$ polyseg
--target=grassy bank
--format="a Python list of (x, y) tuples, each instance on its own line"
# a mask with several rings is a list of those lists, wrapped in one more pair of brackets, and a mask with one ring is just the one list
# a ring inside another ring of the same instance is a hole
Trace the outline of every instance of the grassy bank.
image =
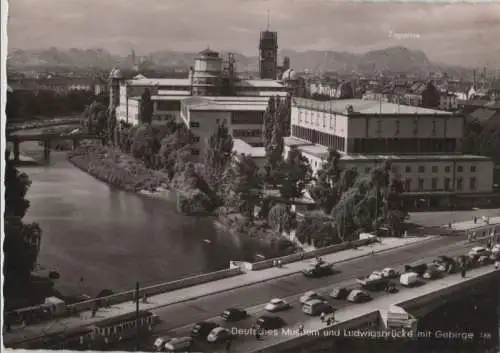
[(68, 159), (73, 165), (86, 172), (98, 179), (120, 189), (132, 192), (140, 192), (145, 191), (149, 193), (159, 192), (168, 188), (169, 181), (168, 177), (165, 173), (147, 168), (144, 163), (116, 149), (93, 145), (87, 145), (80, 147), (73, 151), (68, 152)]

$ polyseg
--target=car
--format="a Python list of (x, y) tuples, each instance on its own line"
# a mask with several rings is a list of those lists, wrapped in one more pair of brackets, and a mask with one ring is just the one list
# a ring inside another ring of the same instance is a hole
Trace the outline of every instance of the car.
[(426, 279), (436, 279), (441, 277), (443, 272), (441, 267), (434, 264), (429, 264), (427, 270), (423, 275), (423, 278)]
[(166, 343), (170, 342), (172, 339), (172, 337), (166, 336), (161, 336), (163, 337), (159, 337), (154, 341), (153, 346), (153, 350), (159, 352), (163, 351), (165, 347)]
[(193, 338), (191, 337), (177, 337), (172, 339), (164, 345), (166, 351), (175, 352), (186, 350), (190, 348), (192, 346), (193, 342)]
[(488, 265), (493, 263), (495, 261), (489, 256), (480, 256), (477, 261), (477, 264), (480, 265)]
[(313, 299), (325, 300), (324, 299), (324, 297), (318, 293), (313, 291), (309, 291), (303, 294), (300, 298), (300, 303), (303, 304)]
[(259, 329), (269, 330), (273, 329), (277, 329), (282, 327), (286, 325), (285, 321), (280, 317), (278, 316), (263, 315), (257, 319), (256, 324)]
[(270, 300), (268, 304), (266, 304), (265, 309), (266, 310), (270, 312), (274, 312), (286, 310), (291, 308), (291, 305), (284, 300), (279, 298), (275, 298)]
[(499, 254), (500, 252), (500, 244), (495, 244), (491, 249), (491, 253), (494, 254)]
[(301, 272), (307, 277), (316, 278), (326, 276), (333, 274), (333, 264), (324, 262), (319, 262), (315, 264), (310, 266), (306, 269)]
[(302, 312), (308, 315), (315, 316), (322, 314), (330, 314), (334, 312), (335, 312), (335, 310), (327, 301), (323, 300), (315, 299), (311, 299), (303, 304), (302, 308)]
[(398, 278), (400, 274), (392, 268), (388, 267), (386, 268), (384, 268), (380, 273), (383, 278), (393, 279), (394, 278)]
[(192, 330), (191, 333), (191, 337), (199, 339), (206, 339), (210, 332), (215, 328), (219, 326), (218, 324), (211, 322), (205, 321), (203, 322), (199, 322), (194, 325)]
[(335, 288), (337, 289), (333, 289), (329, 296), (335, 299), (343, 300), (347, 299), (348, 296), (352, 290), (347, 288)]
[(474, 247), (468, 252), (468, 256), (471, 257), (489, 256), (490, 255), (490, 251), (487, 248), (483, 247)]
[(358, 289), (351, 291), (352, 292), (348, 295), (347, 299), (349, 302), (358, 303), (366, 302), (372, 300), (372, 297), (366, 292), (362, 290), (356, 290)]
[(221, 317), (226, 321), (228, 321), (232, 322), (242, 320), (248, 317), (249, 315), (245, 310), (236, 308), (229, 308), (224, 311), (221, 315)]
[(231, 334), (228, 329), (221, 327), (216, 327), (209, 333), (207, 337), (207, 341), (211, 343), (228, 341), (227, 340), (231, 338)]

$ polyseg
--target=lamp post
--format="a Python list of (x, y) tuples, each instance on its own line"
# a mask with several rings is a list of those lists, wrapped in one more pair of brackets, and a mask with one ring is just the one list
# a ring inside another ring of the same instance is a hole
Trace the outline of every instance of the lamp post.
[(139, 321), (139, 282), (136, 282), (135, 294), (136, 308), (136, 351), (139, 351), (139, 336), (140, 332)]

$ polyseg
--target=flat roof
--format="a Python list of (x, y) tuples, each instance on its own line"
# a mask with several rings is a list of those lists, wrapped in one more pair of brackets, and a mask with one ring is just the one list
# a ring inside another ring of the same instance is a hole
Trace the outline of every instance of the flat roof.
[(296, 146), (313, 145), (313, 144), (305, 140), (300, 139), (292, 136), (286, 136), (288, 137), (284, 137), (284, 145), (289, 146)]
[(263, 112), (267, 110), (267, 105), (247, 104), (201, 104), (197, 105), (188, 107), (189, 110), (194, 111), (256, 111)]
[(186, 86), (190, 86), (189, 78), (181, 78), (183, 79), (175, 78), (161, 78), (157, 79), (151, 78), (140, 78), (138, 79), (127, 80), (127, 84), (131, 86)]
[(214, 111), (266, 111), (268, 104), (268, 99), (259, 97), (192, 97), (183, 101), (189, 110), (194, 111), (205, 111), (209, 110)]
[(192, 93), (188, 90), (158, 90), (158, 95), (162, 95), (173, 96), (177, 95), (186, 96), (190, 96), (191, 94)]
[(253, 87), (260, 88), (258, 87), (265, 88), (286, 88), (283, 84), (276, 80), (266, 79), (242, 79), (242, 80), (235, 82), (235, 86), (238, 87)]
[(418, 160), (427, 161), (487, 161), (491, 159), (483, 156), (476, 155), (456, 154), (448, 154), (444, 155), (438, 154), (433, 154), (425, 155), (427, 154), (415, 155), (390, 155), (373, 155), (351, 154), (345, 154), (341, 153), (341, 160), (352, 161), (366, 161), (391, 160), (395, 162), (402, 161), (420, 161)]
[(302, 98), (293, 98), (292, 103), (292, 107), (302, 108), (319, 111), (336, 113), (344, 115), (348, 114), (347, 109), (348, 105), (353, 107), (353, 114), (358, 115), (373, 115), (377, 114), (388, 115), (405, 115), (412, 114), (431, 115), (452, 116), (453, 113), (445, 111), (398, 104), (375, 100), (353, 99), (345, 99), (326, 101), (318, 101)]
[(233, 151), (234, 151), (240, 154), (248, 155), (253, 158), (265, 158), (266, 154), (265, 149), (265, 147), (255, 147), (250, 145), (244, 141), (240, 139), (233, 139)]
[(300, 152), (306, 153), (315, 157), (323, 159), (323, 158), (327, 158), (329, 154), (329, 149), (326, 147), (318, 145), (303, 145), (297, 147)]

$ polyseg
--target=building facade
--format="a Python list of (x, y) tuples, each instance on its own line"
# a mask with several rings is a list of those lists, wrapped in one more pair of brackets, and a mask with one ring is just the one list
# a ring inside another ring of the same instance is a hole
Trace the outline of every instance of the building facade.
[(285, 141), (286, 152), (295, 145), (310, 162), (315, 174), (329, 154), (327, 149), (334, 149), (342, 153), (341, 164), (346, 168), (354, 168), (360, 173), (369, 173), (372, 168), (386, 160), (390, 160), (395, 171), (403, 182), (406, 194), (433, 204), (446, 201), (440, 200), (440, 196), (463, 195), (489, 193), (493, 189), (493, 163), (489, 158), (461, 154), (461, 142), (464, 131), (465, 118), (461, 115), (443, 111), (407, 106), (384, 102), (353, 99), (323, 102), (294, 98), (292, 102), (291, 117), (291, 126), (292, 136)]
[(276, 79), (278, 75), (278, 67), (277, 63), (278, 57), (278, 45), (277, 32), (267, 30), (261, 32), (260, 36), (259, 55), (260, 59), (259, 64), (260, 79)]

